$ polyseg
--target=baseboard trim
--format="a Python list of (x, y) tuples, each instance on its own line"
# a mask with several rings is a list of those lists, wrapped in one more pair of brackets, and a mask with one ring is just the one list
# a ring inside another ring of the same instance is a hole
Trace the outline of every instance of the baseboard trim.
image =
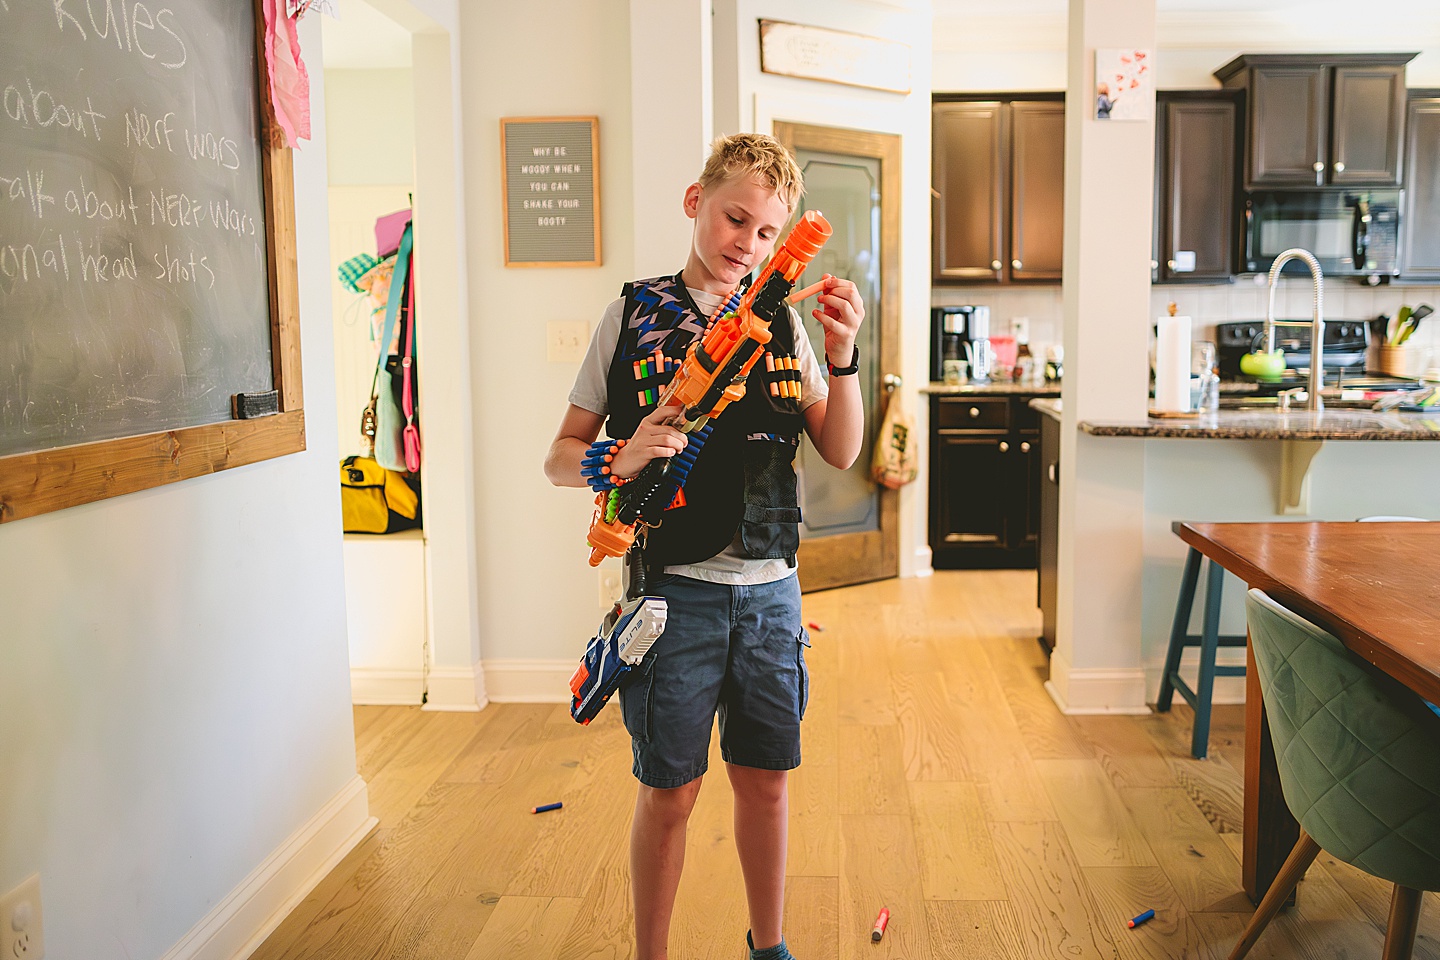
[(421, 670), (391, 670), (375, 668), (351, 668), (352, 703), (360, 705), (420, 705), (423, 699), (425, 678)]
[(488, 702), (485, 680), (481, 664), (477, 662), (472, 668), (433, 668), (429, 671), (426, 682), (426, 700), (422, 709), (433, 712), (479, 712)]
[(483, 665), (490, 700), (499, 703), (564, 703), (570, 700), (569, 683), (579, 660), (531, 659), (484, 660)]
[(1070, 715), (1146, 715), (1151, 712), (1145, 701), (1146, 671), (1142, 668), (1073, 668), (1057, 650), (1052, 654), (1050, 676), (1044, 687), (1063, 714)]
[(369, 815), (367, 784), (357, 775), (260, 865), (185, 936), (163, 956), (162, 960), (242, 960), (247, 959), (326, 875), (378, 825), (378, 819)]

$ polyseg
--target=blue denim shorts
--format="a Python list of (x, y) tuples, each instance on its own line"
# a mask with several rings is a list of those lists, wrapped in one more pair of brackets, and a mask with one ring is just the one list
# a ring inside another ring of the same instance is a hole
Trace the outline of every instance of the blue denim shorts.
[(718, 711), (723, 759), (729, 764), (773, 770), (790, 770), (800, 764), (800, 725), (808, 698), (808, 672), (803, 654), (810, 641), (800, 622), (800, 587), (795, 575), (769, 584), (739, 586), (712, 583), (669, 574), (653, 580), (646, 594), (664, 597), (668, 603), (667, 627), (620, 692), (624, 723), (632, 738), (634, 777), (652, 787), (673, 789), (706, 773), (712, 724)]

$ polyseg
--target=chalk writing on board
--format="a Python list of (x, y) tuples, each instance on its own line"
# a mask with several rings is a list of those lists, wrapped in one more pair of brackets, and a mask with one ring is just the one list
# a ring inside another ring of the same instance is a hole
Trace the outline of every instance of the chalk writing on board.
[(174, 0), (164, 5), (136, 0), (0, 0), (0, 455), (228, 420), (231, 394), (272, 390), (270, 298), (253, 5), (239, 0)]
[(598, 120), (585, 119), (504, 120), (507, 264), (595, 264), (599, 262), (598, 201), (595, 148)]

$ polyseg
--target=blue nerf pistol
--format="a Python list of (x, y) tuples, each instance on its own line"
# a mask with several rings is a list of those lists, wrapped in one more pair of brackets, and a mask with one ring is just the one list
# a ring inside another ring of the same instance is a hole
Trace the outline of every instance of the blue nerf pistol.
[(569, 682), (572, 693), (571, 715), (575, 721), (586, 725), (598, 714), (633, 666), (639, 663), (665, 628), (668, 611), (667, 601), (662, 597), (644, 596), (617, 603), (605, 617), (596, 634), (588, 643), (582, 661)]

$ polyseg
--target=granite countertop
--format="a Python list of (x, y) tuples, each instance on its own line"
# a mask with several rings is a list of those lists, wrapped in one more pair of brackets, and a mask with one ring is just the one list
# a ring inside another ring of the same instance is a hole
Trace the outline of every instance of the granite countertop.
[(954, 385), (933, 381), (920, 388), (920, 393), (933, 395), (994, 396), (1025, 395), (1056, 397), (1060, 396), (1060, 383), (1045, 383), (994, 381), (986, 384), (969, 383)]
[(1046, 416), (1057, 421), (1062, 420), (1062, 401), (1058, 396), (1053, 398), (1037, 398), (1030, 401), (1028, 406)]
[(1433, 413), (1407, 413), (1341, 409), (1317, 412), (1299, 409), (1290, 411), (1223, 410), (1190, 418), (1151, 418), (1141, 421), (1106, 422), (1084, 421), (1078, 426), (1086, 433), (1097, 436), (1157, 438), (1321, 440), (1440, 440), (1440, 408)]

